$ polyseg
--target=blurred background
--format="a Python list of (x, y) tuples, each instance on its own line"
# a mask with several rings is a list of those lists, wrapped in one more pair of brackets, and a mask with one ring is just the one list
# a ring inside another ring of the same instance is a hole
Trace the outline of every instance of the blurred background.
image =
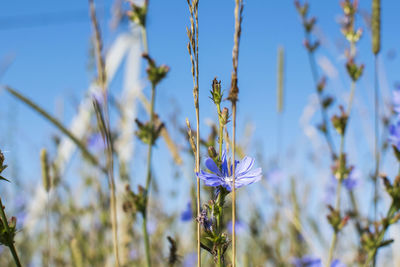
[[(0, 147), (9, 166), (4, 175), (11, 180), (11, 184), (1, 183), (0, 192), (8, 213), (17, 215), (18, 229), (16, 244), (26, 265), (42, 266), (45, 259), (51, 255), (53, 266), (71, 266), (72, 240), (77, 240), (84, 251), (91, 255), (82, 266), (101, 266), (105, 262), (112, 263), (110, 238), (107, 231), (95, 234), (89, 231), (94, 227), (99, 231), (109, 228), (105, 212), (95, 206), (107, 206), (107, 182), (101, 173), (83, 161), (81, 156), (60, 131), (24, 104), (3, 90), (3, 85), (11, 86), (52, 114), (85, 142), (94, 154), (101, 156), (104, 148), (96, 135), (95, 117), (90, 111), (92, 104), (87, 102), (96, 74), (92, 29), (87, 1), (54, 2), (6, 1), (0, 4)], [(239, 64), (238, 140), (244, 154), (257, 158), (256, 165), (263, 168), (263, 181), (239, 192), (239, 220), (244, 224), (238, 247), (245, 255), (247, 241), (256, 246), (251, 227), (265, 221), (265, 248), (259, 249), (267, 258), (276, 257), (277, 261), (284, 256), (268, 251), (280, 246), (292, 252), (290, 243), (277, 229), (291, 223), (296, 204), (303, 220), (307, 254), (323, 257), (331, 229), (326, 220), (326, 204), (334, 202), (331, 193), (331, 161), (327, 145), (316, 126), (321, 119), (314, 83), (303, 43), (304, 35), (300, 19), (292, 0), (279, 1), (246, 1), (245, 5)], [(189, 23), (189, 13), (186, 1), (150, 0), (147, 24), (149, 52), (158, 64), (165, 64), (171, 67), (167, 77), (157, 88), (156, 111), (165, 125), (174, 149), (168, 146), (165, 137), (157, 141), (153, 155), (154, 193), (148, 228), (153, 230), (151, 237), (158, 255), (154, 261), (161, 265), (168, 252), (167, 234), (178, 238), (181, 264), (187, 264), (195, 251), (195, 243), (192, 236), (193, 222), (180, 219), (191, 200), (190, 191), (195, 179), (193, 173), (193, 158), (185, 136), (185, 117), (195, 124), (192, 88), (191, 67), (187, 47), (186, 27)], [(125, 15), (130, 6), (125, 1), (99, 1), (95, 4), (101, 29), (108, 76), (112, 127), (120, 130), (120, 143), (115, 146), (126, 164), (128, 180), (117, 184), (117, 192), (122, 192), (126, 181), (134, 188), (145, 182), (146, 148), (133, 134), (136, 129), (134, 118), (148, 116), (142, 100), (151, 96), (142, 55), (140, 31)], [(370, 177), (374, 170), (373, 137), (373, 105), (374, 59), (371, 52), (370, 1), (360, 1), (356, 24), (363, 29), (363, 37), (357, 45), (357, 61), (365, 64), (364, 73), (357, 86), (346, 144), (349, 162), (357, 168), (357, 186), (354, 190), (361, 210), (365, 216), (372, 216), (372, 183)], [(209, 98), (213, 77), (219, 79), (226, 93), (230, 87), (234, 22), (234, 1), (199, 1), (199, 47), (201, 135), (206, 140), (217, 119), (215, 108)], [(349, 94), (350, 80), (346, 74), (344, 52), (347, 44), (340, 30), (341, 9), (338, 1), (310, 1), (310, 14), (317, 17), (315, 34), (322, 43), (316, 54), (318, 72), (328, 78), (326, 91), (335, 97), (335, 105), (345, 104)], [(381, 116), (391, 116), (391, 91), (400, 86), (398, 49), (400, 41), (398, 33), (400, 2), (385, 0), (382, 4), (382, 50), (379, 57)], [(50, 194), (43, 192), (39, 153), (42, 148), (47, 148), (52, 158), (59, 163), (61, 186)], [(277, 113), (277, 47), (285, 48), (283, 113)], [(142, 251), (139, 233), (133, 235), (127, 250), (132, 266), (140, 266)], [(357, 236), (349, 226), (349, 234), (341, 241), (342, 261), (351, 263), (355, 252), (346, 249), (357, 244)], [(382, 163), (382, 171), (393, 177), (397, 172), (396, 159), (388, 152)], [(9, 251), (0, 251), (0, 264), (10, 264)], [(396, 240), (381, 257), (400, 249), (400, 242)], [(381, 266), (399, 266), (400, 262), (393, 253), (394, 260)], [(386, 211), (387, 201), (383, 195), (378, 207)], [(391, 234), (399, 236), (400, 228), (394, 225)], [(50, 221), (51, 237), (49, 242), (46, 217)], [(329, 110), (329, 117), (339, 112), (336, 107)], [(335, 144), (339, 146), (339, 137), (332, 131)], [(47, 249), (46, 242), (53, 243), (53, 252)], [(100, 241), (99, 253), (92, 251)], [(121, 119), (123, 112), (129, 113), (125, 121)], [(266, 260), (268, 265), (279, 266), (275, 262)], [(260, 262), (248, 266), (261, 266)]]

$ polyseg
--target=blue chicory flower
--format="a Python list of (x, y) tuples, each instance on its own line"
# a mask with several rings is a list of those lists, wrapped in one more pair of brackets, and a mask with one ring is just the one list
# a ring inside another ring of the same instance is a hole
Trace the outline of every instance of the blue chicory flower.
[[(231, 174), (233, 165), (231, 163), (228, 170), (228, 164), (225, 151), (224, 150), (222, 157), (221, 171), (217, 166), (213, 159), (209, 158), (205, 159), (205, 165), (210, 172), (201, 171), (197, 174), (200, 179), (204, 181), (207, 186), (222, 186), (230, 192), (232, 188), (233, 179)], [(243, 186), (251, 184), (260, 180), (262, 176), (261, 172), (262, 172), (261, 168), (251, 170), (254, 164), (254, 159), (250, 157), (246, 156), (240, 161), (235, 161), (235, 188), (239, 188)]]
[(181, 213), (181, 220), (185, 222), (190, 221), (195, 217), (193, 217), (192, 204), (190, 200), (187, 204), (187, 206), (185, 210)]
[(396, 149), (400, 151), (400, 121), (397, 122), (397, 123), (390, 126), (389, 131), (389, 140), (390, 142)]

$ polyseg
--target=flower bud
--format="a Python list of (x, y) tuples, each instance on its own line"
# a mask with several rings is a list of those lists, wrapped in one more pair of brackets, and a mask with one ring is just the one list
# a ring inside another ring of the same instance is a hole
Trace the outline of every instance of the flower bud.
[(212, 83), (212, 90), (210, 91), (211, 95), (211, 99), (214, 103), (214, 104), (218, 105), (221, 103), (223, 94), (221, 91), (221, 81), (218, 81), (215, 77)]
[(346, 128), (348, 119), (348, 115), (345, 112), (342, 106), (340, 106), (341, 113), (338, 117), (338, 115), (334, 115), (331, 119), (333, 125), (336, 130), (340, 135), (344, 135)]
[(229, 109), (225, 107), (224, 109), (223, 107), (223, 109), (220, 116), (221, 117), (221, 121), (223, 125), (226, 125), (229, 121)]
[(211, 147), (208, 147), (208, 154), (210, 158), (214, 159), (218, 156), (216, 151), (214, 147), (213, 146), (209, 146)]

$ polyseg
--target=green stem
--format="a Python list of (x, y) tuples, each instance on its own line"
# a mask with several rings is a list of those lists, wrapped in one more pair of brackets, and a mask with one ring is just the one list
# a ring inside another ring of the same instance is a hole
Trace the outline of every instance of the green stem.
[[(220, 191), (217, 198), (216, 205), (218, 209), (218, 212), (216, 218), (216, 226), (217, 230), (216, 231), (218, 235), (221, 235), (223, 228), (222, 230), (223, 224), (223, 211), (225, 200), (225, 196), (226, 196), (224, 188), (220, 187)], [(222, 249), (223, 248), (219, 247), (217, 249), (217, 265), (218, 267), (222, 267), (223, 265), (223, 256)]]
[(219, 267), (223, 267), (222, 253), (222, 249), (220, 248), (218, 248), (217, 253), (218, 260), (217, 262), (217, 266)]
[(375, 55), (375, 74), (374, 72), (375, 81), (374, 86), (375, 84), (374, 96), (375, 126), (375, 134), (374, 138), (375, 144), (375, 171), (373, 179), (374, 185), (374, 219), (376, 220), (377, 215), (378, 195), (377, 179), (379, 174), (380, 159), (380, 155), (378, 139), (379, 131), (379, 94), (378, 73), (378, 64), (377, 55)]
[(152, 89), (151, 97), (150, 114), (150, 128), (153, 128), (152, 133), (150, 141), (148, 146), (147, 161), (147, 173), (145, 189), (145, 207), (143, 217), (143, 233), (145, 242), (145, 246), (146, 260), (147, 267), (151, 266), (150, 248), (149, 241), (149, 236), (147, 230), (147, 219), (148, 201), (149, 193), (151, 182), (152, 175), (151, 172), (151, 166), (152, 150), (154, 139), (154, 133), (153, 135), (154, 127), (154, 116), (155, 94), (155, 87), (153, 84)]
[[(343, 133), (341, 136), (340, 148), (339, 161), (339, 167), (340, 173), (338, 181), (338, 187), (336, 193), (336, 201), (335, 208), (339, 213), (340, 215), (340, 213), (341, 191), (343, 179), (343, 171), (342, 171), (345, 166), (341, 166), (344, 162), (344, 138), (345, 134)], [(327, 263), (327, 267), (329, 267), (331, 264), (333, 258), (333, 254), (337, 243), (338, 230), (334, 230), (334, 232), (329, 251)]]
[[(375, 246), (371, 253), (369, 253), (368, 258), (365, 264), (365, 266), (369, 266), (369, 264), (371, 261), (375, 262), (376, 256), (379, 248), (379, 244), (383, 241), (385, 235), (390, 225), (389, 223), (386, 223), (380, 232), (377, 239), (376, 238)], [(396, 210), (395, 203), (392, 203), (387, 213), (386, 219), (391, 220), (394, 215), (396, 212)]]
[(149, 237), (147, 229), (147, 216), (143, 216), (142, 230), (143, 230), (145, 246), (146, 262), (147, 267), (150, 267), (151, 265), (150, 247), (149, 241)]
[[(323, 105), (323, 102), (321, 93), (317, 89), (319, 81), (319, 76), (317, 70), (315, 59), (313, 52), (307, 50), (308, 52), (308, 57), (311, 70), (313, 79), (315, 84), (315, 87), (317, 91), (318, 101), (320, 105), (322, 121), (322, 124), (325, 130), (323, 132), (330, 151), (332, 159), (336, 159), (336, 153), (334, 143), (332, 138), (330, 132), (328, 125), (328, 116), (326, 110)], [(310, 42), (310, 34), (306, 32), (305, 33), (305, 37), (308, 42)]]
[(328, 260), (326, 264), (327, 267), (330, 267), (331, 265), (331, 264), (333, 257), (333, 253), (336, 245), (337, 239), (337, 234), (338, 234), (336, 230), (333, 235), (333, 237), (331, 243), (330, 250), (329, 248)]
[(2, 220), (7, 232), (7, 245), (9, 248), (13, 257), (15, 264), (19, 267), (21, 266), (21, 264), (16, 250), (14, 244), (14, 240), (10, 239), (10, 235), (12, 234), (8, 224), (7, 218), (5, 213), (1, 199), (0, 197), (0, 206), (1, 216)]
[(222, 115), (221, 112), (220, 104), (217, 104), (218, 119), (219, 123), (219, 135), (218, 139), (219, 145), (219, 153), (218, 158), (220, 162), (222, 160), (222, 156), (223, 138), (223, 130), (224, 124), (223, 126), (221, 115)]

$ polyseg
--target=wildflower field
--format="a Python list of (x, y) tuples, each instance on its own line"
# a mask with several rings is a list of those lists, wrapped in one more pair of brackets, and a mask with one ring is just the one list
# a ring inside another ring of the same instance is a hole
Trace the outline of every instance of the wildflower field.
[(0, 34), (0, 266), (117, 266), (180, 266), (257, 267), (262, 266), (327, 267), (360, 266), (400, 266), (400, 63), (397, 56), (400, 40), (397, 31), (400, 3), (393, 0), (280, 1), (206, 0), (163, 1), (159, 0), (70, 1), (57, 3), (47, 0), (36, 3), (1, 2)]

